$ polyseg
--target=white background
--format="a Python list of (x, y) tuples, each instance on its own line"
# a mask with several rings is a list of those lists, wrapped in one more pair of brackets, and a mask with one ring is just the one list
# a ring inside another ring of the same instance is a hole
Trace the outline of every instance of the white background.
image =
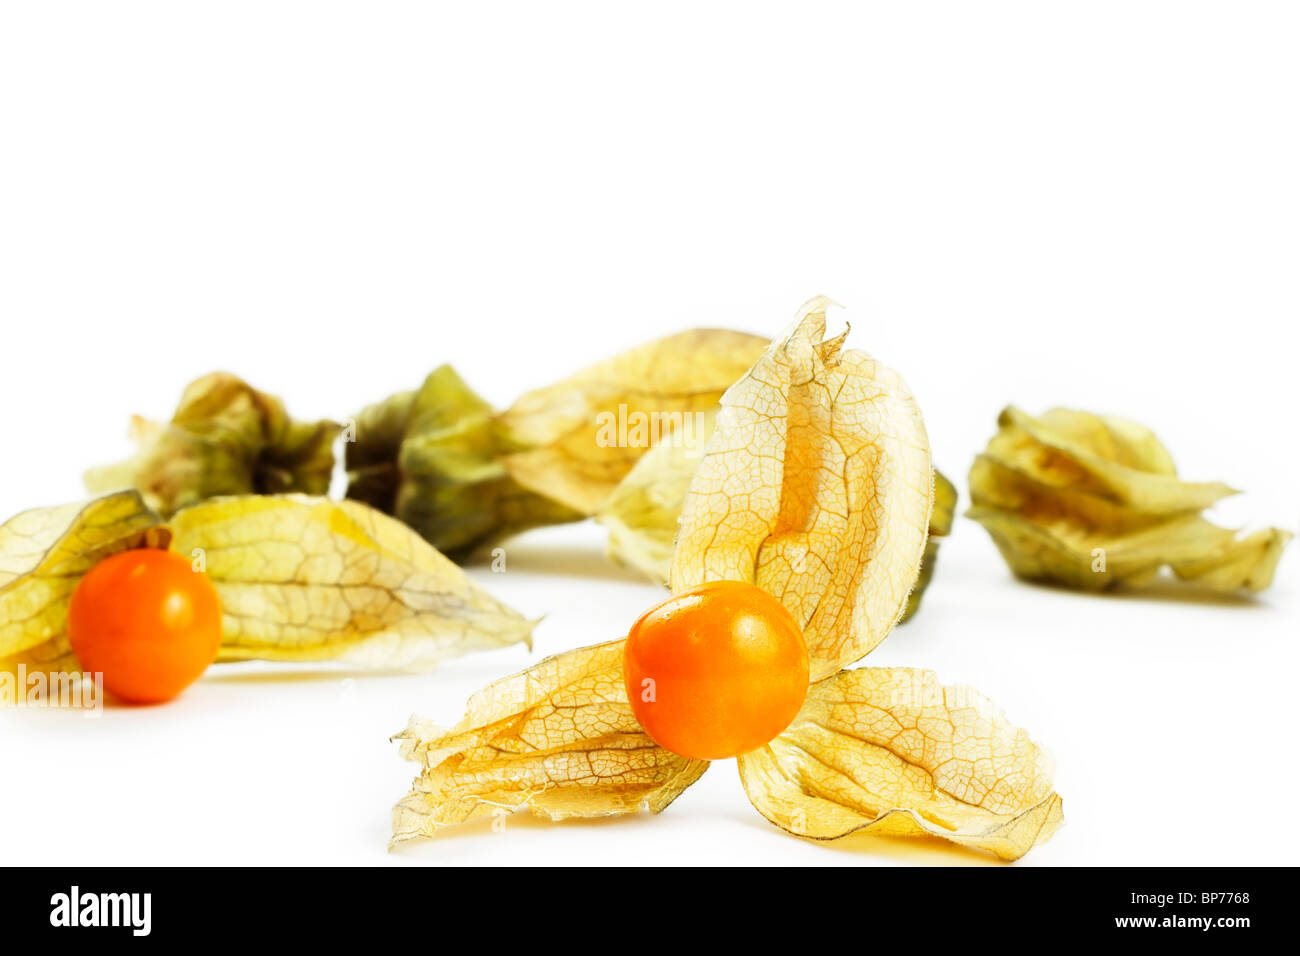
[[(1008, 401), (1037, 412), (1057, 403), (1128, 415), (1155, 427), (1189, 477), (1224, 480), (1249, 492), (1216, 510), (1228, 524), (1297, 526), (1300, 485), (1295, 368), (1300, 240), (1300, 14), (1293, 5), (1260, 3), (694, 4), (74, 4), (49, 2), (0, 6), (0, 405), (5, 412), (0, 514), (78, 498), (83, 468), (125, 455), (128, 415), (168, 416), (185, 381), (223, 367), (284, 398), (299, 416), (347, 416), (448, 361), (498, 404), (633, 343), (688, 326), (719, 324), (774, 335), (815, 292), (843, 302), (852, 340), (905, 373), (925, 412), (938, 466), (960, 481)], [(513, 817), (502, 836), (480, 825), (387, 855), (388, 810), (413, 775), (386, 740), (413, 712), (451, 723), (471, 690), (533, 659), (520, 649), (456, 660), (434, 675), (380, 678), (254, 665), (217, 669), (172, 706), (110, 710), (97, 722), (69, 712), (0, 711), (0, 806), (6, 863), (646, 863), (981, 864), (985, 858), (940, 844), (860, 838), (830, 847), (803, 843), (770, 827), (747, 804), (730, 762), (720, 763), (661, 817), (556, 827)], [(1300, 840), (1276, 810), (1298, 788), (1294, 717), (1299, 559), (1284, 557), (1274, 588), (1256, 602), (1076, 595), (1014, 583), (979, 526), (959, 520), (921, 614), (886, 641), (869, 661), (929, 667), (987, 693), (1056, 754), (1068, 826), (1022, 863), (1293, 863)], [(475, 577), (521, 611), (548, 616), (537, 632), (538, 654), (616, 637), (662, 592), (605, 563), (597, 527), (536, 532), (509, 547), (509, 572)]]

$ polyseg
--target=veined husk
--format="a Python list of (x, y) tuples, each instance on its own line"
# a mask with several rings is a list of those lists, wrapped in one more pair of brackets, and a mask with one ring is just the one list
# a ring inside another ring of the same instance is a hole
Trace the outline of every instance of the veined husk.
[(1268, 587), (1290, 533), (1268, 528), (1242, 536), (1202, 518), (1200, 511), (1235, 491), (1224, 484), (1180, 481), (1169, 452), (1147, 428), (1127, 420), (1058, 408), (1036, 418), (1010, 407), (999, 418), (999, 430), (971, 468), (970, 481), (972, 508), (966, 513), (985, 527), (1016, 576), (1084, 590), (1148, 586), (1168, 566), (1177, 578), (1212, 591), (1258, 591)]
[(151, 509), (166, 517), (187, 506), (213, 497), (250, 494), (300, 493), (322, 495), (328, 491), (334, 463), (332, 445), (343, 426), (330, 421), (300, 422), (289, 417), (281, 400), (257, 390), (231, 374), (219, 372), (204, 376), (188, 385), (170, 422), (162, 424), (135, 417), (131, 431), (139, 452), (125, 462), (88, 470), (84, 482), (92, 495), (129, 488), (138, 489)]
[(694, 431), (699, 418), (715, 409), (721, 396), (751, 367), (768, 345), (768, 339), (727, 329), (693, 329), (648, 342), (590, 367), (558, 383), (524, 395), (501, 414), (497, 423), (509, 453), (502, 459), (508, 471), (521, 485), (587, 515), (596, 514), (642, 455), (660, 443), (698, 444)]
[(807, 702), (789, 728), (769, 744), (737, 759), (742, 780), (754, 806), (772, 822), (796, 835), (825, 841), (860, 832), (899, 836), (936, 836), (1012, 860), (1052, 835), (1063, 821), (1061, 798), (1052, 789), (1053, 762), (1048, 755), (986, 698), (969, 688), (943, 686), (932, 672), (908, 668), (865, 668), (844, 671), (811, 686)]
[(67, 606), (79, 580), (100, 560), (133, 547), (169, 547), (206, 572), (218, 590), (223, 610), (221, 660), (344, 661), (366, 668), (419, 668), (457, 654), (529, 641), (534, 624), (478, 588), (454, 565), (404, 525), (361, 504), (303, 496), (245, 496), (213, 499), (181, 510), (165, 525), (137, 491), (126, 491), (81, 504), (23, 512), (0, 527), (0, 671), (71, 671), (77, 666), (66, 632)]
[(933, 482), (928, 441), (918, 407), (901, 377), (863, 352), (841, 350), (845, 334), (825, 340), (827, 299), (807, 302), (791, 331), (768, 350), (752, 370), (725, 394), (715, 433), (694, 476), (684, 507), (669, 582), (675, 592), (713, 580), (738, 580), (756, 584), (780, 598), (803, 627), (814, 682), (865, 656), (898, 622), (919, 572), (933, 501)]
[(717, 408), (702, 414), (695, 441), (691, 443), (675, 442), (663, 443), (647, 451), (614, 490), (606, 504), (594, 517), (609, 531), (608, 552), (615, 562), (638, 569), (652, 580), (667, 587), (681, 512), (692, 479), (716, 426)]
[(401, 393), (363, 411), (357, 420), (355, 441), (348, 444), (349, 494), (407, 522), (445, 553), (457, 556), (529, 528), (583, 519), (602, 510), (620, 482), (646, 452), (661, 445), (699, 445), (698, 433), (724, 390), (747, 370), (767, 343), (758, 337), (728, 330), (697, 329), (662, 338), (614, 356), (553, 385), (527, 393), (498, 414), (446, 365), (433, 372), (418, 391)]
[(411, 791), (393, 809), (393, 843), (431, 835), (443, 827), (523, 807), (550, 820), (661, 811), (705, 771), (709, 763), (681, 757), (655, 744), (639, 727), (628, 703), (621, 673), (622, 641), (559, 654), (485, 688), (470, 699), (464, 720), (448, 731), (414, 717), (406, 730), (398, 735), (403, 756), (422, 765)]
[[(1013, 860), (1050, 836), (1062, 819), (1048, 755), (974, 692), (940, 686), (931, 673), (902, 669), (843, 670), (873, 649), (902, 615), (921, 566), (932, 507), (932, 472), (924, 426), (910, 393), (896, 374), (860, 352), (842, 351), (843, 336), (825, 340), (825, 298), (807, 302), (789, 333), (776, 341), (724, 396), (712, 439), (691, 477), (669, 575), (675, 589), (721, 578), (754, 582), (776, 594), (803, 624), (813, 675), (808, 701), (792, 726), (765, 747), (739, 760), (749, 798), (771, 821), (797, 835), (829, 839), (857, 831), (933, 835)], [(416, 718), (401, 738), (404, 754), (421, 763), (421, 773), (394, 813), (394, 841), (429, 836), (443, 826), (524, 806), (553, 819), (663, 810), (705, 767), (672, 754), (646, 737), (627, 706), (622, 676), (622, 641), (575, 650), (522, 672), (472, 698), (464, 720), (452, 731), (441, 731)], [(800, 756), (819, 749), (826, 762)]]
[(77, 669), (66, 630), (68, 604), (80, 578), (100, 560), (122, 551), (139, 547), (167, 547), (169, 535), (154, 512), (147, 507), (137, 491), (116, 493), (93, 501), (22, 512), (0, 526), (0, 672), (15, 673), (21, 664), (29, 671), (67, 672)]
[[(595, 517), (609, 532), (608, 550), (612, 559), (621, 564), (635, 568), (657, 583), (667, 586), (682, 508), (693, 477), (716, 424), (716, 411), (703, 418), (698, 444), (666, 443), (655, 447), (645, 454), (617, 487), (607, 504)], [(920, 574), (911, 592), (901, 622), (910, 618), (919, 607), (922, 595), (932, 579), (938, 556), (940, 540), (951, 532), (957, 497), (956, 488), (937, 469), (934, 473), (934, 500)]]
[(173, 549), (183, 554), (201, 554), (221, 599), (225, 619), (221, 660), (340, 661), (367, 668), (424, 668), (458, 654), (530, 642), (534, 624), (474, 584), (461, 569), (399, 521), (358, 502), (289, 495), (217, 499), (180, 511), (170, 522)]

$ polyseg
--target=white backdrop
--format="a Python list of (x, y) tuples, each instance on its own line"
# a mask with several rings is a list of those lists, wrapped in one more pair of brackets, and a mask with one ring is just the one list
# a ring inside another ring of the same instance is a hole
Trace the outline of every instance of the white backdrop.
[[(448, 361), (499, 404), (615, 350), (688, 325), (722, 325), (775, 335), (808, 296), (824, 292), (844, 304), (852, 339), (905, 374), (925, 411), (938, 466), (960, 481), (1008, 401), (1037, 412), (1057, 403), (1128, 415), (1156, 428), (1188, 477), (1223, 480), (1249, 493), (1215, 510), (1230, 525), (1300, 524), (1295, 375), (1300, 205), (1300, 10), (1283, 3), (699, 4), (175, 4), (0, 5), (0, 280), (5, 428), (0, 514), (78, 498), (83, 468), (123, 456), (130, 413), (166, 417), (187, 380), (223, 367), (284, 398), (299, 416), (346, 416)], [(790, 839), (758, 818), (724, 762), (659, 818), (558, 827), (512, 818), (503, 836), (472, 827), (400, 854), (384, 854), (388, 809), (412, 776), (385, 739), (414, 712), (450, 723), (472, 689), (530, 661), (518, 650), (458, 660), (429, 676), (378, 679), (253, 665), (215, 671), (173, 706), (108, 712), (96, 723), (68, 713), (0, 711), (0, 814), (9, 821), (3, 857), (10, 863), (262, 862), (983, 863), (975, 854), (870, 838), (827, 848)], [(1275, 800), (1298, 786), (1292, 733), (1300, 560), (1284, 557), (1274, 589), (1254, 603), (1073, 595), (1014, 583), (981, 528), (961, 520), (922, 611), (872, 655), (872, 663), (926, 666), (987, 693), (1056, 754), (1068, 826), (1023, 863), (1291, 863), (1300, 837), (1266, 826)], [(604, 563), (598, 528), (540, 531), (512, 545), (507, 574), (474, 573), (507, 603), (547, 617), (538, 632), (538, 654), (616, 637), (661, 592)]]

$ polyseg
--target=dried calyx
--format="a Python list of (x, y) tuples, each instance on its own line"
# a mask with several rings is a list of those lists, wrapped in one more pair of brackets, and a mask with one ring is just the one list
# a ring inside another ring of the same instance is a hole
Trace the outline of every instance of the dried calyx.
[(289, 417), (281, 400), (257, 390), (232, 374), (218, 372), (203, 377), (188, 385), (171, 420), (164, 424), (137, 417), (132, 421), (132, 434), (139, 448), (135, 456), (123, 462), (90, 470), (84, 478), (89, 492), (96, 494), (131, 488), (139, 489), (148, 505), (164, 517), (199, 501), (223, 495), (297, 493), (323, 495), (328, 491), (334, 465), (333, 444), (343, 426), (330, 421), (301, 422)]
[(1200, 512), (1236, 491), (1224, 484), (1180, 480), (1168, 451), (1150, 430), (1130, 420), (1059, 408), (1036, 417), (1010, 406), (999, 415), (999, 429), (972, 467), (969, 478), (972, 506), (967, 515), (984, 525), (1013, 572), (1021, 578), (1092, 591), (1122, 586), (1140, 589), (1155, 582), (1166, 565), (1183, 583), (1214, 591), (1259, 591), (1269, 586), (1282, 551), (1291, 534), (1273, 527), (1242, 535), (1206, 520)]
[(67, 634), (67, 608), (73, 592), (84, 574), (106, 557), (134, 547), (167, 547), (193, 561), (215, 584), (224, 613), (220, 660), (346, 661), (357, 667), (421, 669), (458, 654), (530, 641), (534, 624), (475, 585), (462, 571), (403, 524), (361, 504), (298, 495), (222, 497), (181, 509), (165, 524), (136, 491), (127, 490), (82, 504), (24, 512), (0, 526), (0, 671), (69, 671), (76, 665)]

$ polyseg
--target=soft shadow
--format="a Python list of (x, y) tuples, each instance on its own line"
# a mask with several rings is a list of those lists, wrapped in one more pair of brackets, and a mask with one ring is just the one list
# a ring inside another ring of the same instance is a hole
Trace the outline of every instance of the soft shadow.
[(834, 840), (816, 840), (789, 834), (755, 814), (750, 814), (743, 821), (746, 827), (769, 834), (775, 833), (789, 839), (797, 839), (822, 851), (874, 857), (919, 866), (988, 866), (997, 867), (1013, 865), (984, 852), (962, 847), (935, 836), (900, 837), (859, 832)]
[[(605, 579), (641, 584), (652, 583), (646, 576), (636, 569), (619, 565), (598, 548), (561, 544), (536, 544), (518, 543), (505, 546), (506, 572), (517, 571), (539, 574)], [(491, 566), (490, 554), (476, 557), (464, 566), (473, 569), (485, 569)]]
[(1225, 593), (1201, 587), (1194, 584), (1163, 578), (1141, 588), (1120, 588), (1098, 591), (1085, 591), (1049, 582), (1039, 582), (1016, 578), (1016, 584), (1069, 596), (1093, 599), (1099, 598), (1120, 601), (1146, 601), (1207, 606), (1268, 608), (1269, 604), (1255, 595), (1248, 593)]
[(325, 665), (312, 669), (304, 668), (296, 665), (274, 670), (239, 671), (226, 669), (225, 664), (220, 673), (204, 675), (203, 683), (256, 684), (337, 682), (350, 679), (355, 680), (377, 678), (411, 678), (431, 675), (425, 673), (397, 670), (381, 670), (346, 668), (337, 668)]
[(225, 662), (211, 668), (202, 678), (203, 683), (258, 685), (286, 683), (302, 684), (340, 682), (345, 680), (381, 682), (385, 681), (429, 679), (435, 682), (441, 678), (473, 679), (481, 683), (499, 678), (527, 666), (537, 659), (538, 653), (521, 643), (445, 659), (428, 669), (378, 668), (364, 668), (331, 661), (309, 662), (277, 662), (255, 661)]
[[(389, 848), (390, 855), (417, 861), (437, 856), (438, 847), (470, 841), (508, 837), (514, 831), (546, 831), (555, 835), (556, 840), (565, 841), (565, 831), (571, 832), (575, 829), (595, 830), (609, 828), (625, 831), (641, 826), (663, 825), (664, 820), (653, 815), (642, 813), (624, 816), (596, 818), (569, 818), (560, 823), (537, 817), (523, 808), (509, 812), (499, 817), (484, 817), (441, 829), (431, 838), (406, 841)], [(617, 863), (618, 852), (611, 852), (611, 862)], [(612, 842), (608, 844), (612, 849), (617, 845)]]

